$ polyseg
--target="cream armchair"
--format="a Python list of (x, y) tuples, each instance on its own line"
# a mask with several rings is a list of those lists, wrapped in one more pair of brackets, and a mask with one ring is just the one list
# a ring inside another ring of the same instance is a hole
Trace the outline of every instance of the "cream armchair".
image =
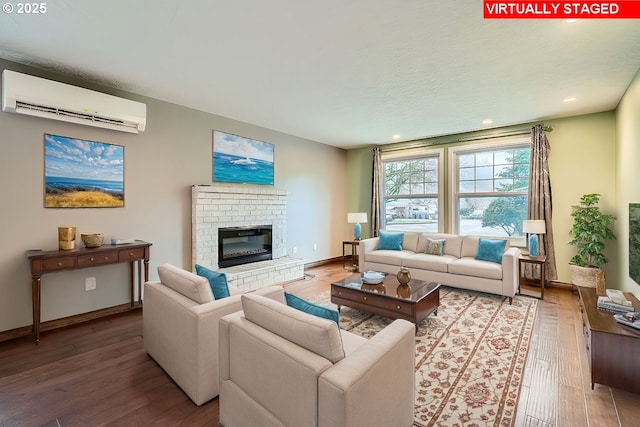
[(396, 320), (369, 340), (340, 329), (334, 321), (307, 314), (285, 305), (283, 296), (278, 302), (256, 295), (246, 294), (241, 296), (243, 311), (223, 317), (219, 322), (220, 332), (220, 422), (226, 427), (260, 426), (265, 427), (285, 426), (300, 427), (310, 426), (333, 427), (411, 426), (414, 418), (415, 348), (414, 325), (404, 320)]
[[(192, 400), (197, 405), (201, 405), (218, 395), (218, 322), (220, 318), (241, 309), (240, 290), (229, 285), (230, 297), (214, 300), (212, 292), (207, 279), (169, 264), (163, 264), (158, 267), (159, 281), (151, 281), (144, 284), (143, 333), (144, 349), (165, 371)], [(255, 291), (266, 296), (274, 295), (278, 297), (283, 292), (281, 287), (273, 286)]]

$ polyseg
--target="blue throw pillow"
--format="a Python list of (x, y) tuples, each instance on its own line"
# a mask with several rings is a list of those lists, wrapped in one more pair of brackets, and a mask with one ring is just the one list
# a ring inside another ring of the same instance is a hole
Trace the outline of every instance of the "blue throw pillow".
[(204, 277), (208, 280), (215, 300), (225, 298), (230, 296), (226, 276), (226, 274), (214, 271), (207, 268), (203, 266), (196, 264), (195, 267), (197, 275)]
[(502, 258), (507, 241), (505, 240), (495, 240), (479, 238), (479, 242), (478, 251), (474, 259), (483, 260), (492, 262), (502, 264)]
[(298, 310), (323, 318), (335, 321), (339, 329), (339, 314), (337, 310), (317, 305), (309, 302), (292, 294), (285, 292), (285, 297), (287, 305)]
[(402, 245), (404, 233), (394, 233), (390, 232), (380, 231), (379, 235), (378, 250), (402, 250)]

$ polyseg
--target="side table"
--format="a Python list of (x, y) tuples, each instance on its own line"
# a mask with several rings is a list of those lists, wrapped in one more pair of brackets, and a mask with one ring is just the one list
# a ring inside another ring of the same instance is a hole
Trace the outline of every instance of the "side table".
[[(357, 251), (359, 246), (360, 241), (356, 240), (347, 240), (343, 242), (342, 246), (343, 256), (343, 268), (347, 269), (347, 260), (350, 256), (351, 260), (351, 270), (356, 272), (359, 271), (359, 263)], [(346, 253), (346, 248), (351, 245), (351, 253), (349, 254)]]
[[(519, 288), (519, 294), (535, 297), (540, 299), (544, 299), (545, 275), (546, 255), (540, 255), (537, 257), (532, 257), (528, 255), (520, 255), (518, 260)], [(532, 265), (532, 271), (535, 275), (535, 270), (539, 268), (539, 279), (526, 277), (525, 272), (523, 268), (523, 264), (528, 264)], [(540, 289), (539, 295), (531, 285), (541, 288)], [(537, 264), (538, 268), (535, 267)]]

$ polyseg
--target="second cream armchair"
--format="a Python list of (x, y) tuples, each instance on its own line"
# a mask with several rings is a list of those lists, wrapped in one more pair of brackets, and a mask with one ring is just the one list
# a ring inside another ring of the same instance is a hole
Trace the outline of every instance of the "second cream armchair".
[(396, 320), (369, 340), (338, 328), (336, 322), (301, 312), (284, 304), (284, 295), (279, 302), (252, 294), (241, 296), (243, 311), (223, 317), (220, 321), (219, 365), (220, 369), (220, 422), (227, 427), (259, 426), (264, 427), (288, 426), (295, 427), (315, 426), (328, 427), (366, 427), (411, 426), (414, 418), (415, 348), (414, 325), (404, 320)]

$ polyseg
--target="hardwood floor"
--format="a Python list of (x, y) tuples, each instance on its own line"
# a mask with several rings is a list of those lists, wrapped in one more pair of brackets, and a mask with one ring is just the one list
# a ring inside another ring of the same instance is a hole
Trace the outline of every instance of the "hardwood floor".
[[(219, 426), (217, 398), (198, 408), (188, 398), (143, 350), (141, 311), (135, 311), (44, 333), (37, 347), (30, 336), (0, 343), (0, 426), (72, 426), (115, 425), (119, 426), (152, 425)], [(519, 403), (516, 426), (634, 426), (640, 424), (640, 396), (598, 385), (591, 391), (588, 366), (582, 333), (582, 325), (577, 296), (568, 290), (552, 288), (545, 291), (545, 300), (540, 302)], [(287, 290), (302, 297), (307, 297), (329, 289), (329, 283), (350, 274), (338, 263), (306, 270), (314, 277), (284, 285)]]

